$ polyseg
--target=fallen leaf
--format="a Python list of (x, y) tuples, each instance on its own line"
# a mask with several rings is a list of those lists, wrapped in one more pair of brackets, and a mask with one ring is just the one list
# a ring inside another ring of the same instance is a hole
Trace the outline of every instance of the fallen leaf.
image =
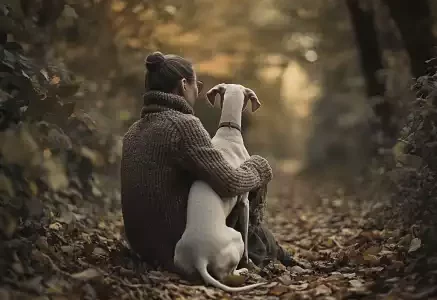
[(288, 292), (289, 292), (289, 287), (288, 287), (284, 285), (278, 285), (269, 290), (269, 295), (278, 296), (279, 296)]
[(306, 273), (310, 272), (309, 271), (302, 268), (303, 267), (298, 266), (294, 266), (290, 268), (290, 272), (293, 273), (301, 274)]
[(390, 283), (395, 283), (399, 281), (401, 279), (398, 277), (395, 277), (387, 279), (384, 281)]
[(389, 269), (394, 269), (398, 270), (404, 267), (404, 263), (401, 261), (393, 260), (390, 266), (389, 265)]
[(18, 261), (18, 262), (13, 263), (11, 266), (11, 267), (16, 273), (20, 274), (24, 274), (24, 268), (21, 262)]
[(84, 281), (88, 281), (102, 276), (102, 275), (98, 270), (91, 268), (90, 268), (81, 272), (73, 274), (71, 277), (75, 279), (81, 280)]
[(368, 248), (363, 252), (363, 255), (372, 255), (374, 256), (380, 253), (381, 249), (381, 247), (379, 246), (372, 246)]
[(352, 287), (357, 288), (359, 288), (363, 286), (362, 282), (358, 280), (354, 279), (352, 280), (350, 280), (349, 283), (350, 283)]
[(313, 243), (312, 241), (308, 239), (303, 239), (305, 240), (301, 240), (299, 244), (302, 248), (306, 249), (310, 249), (312, 247)]
[(50, 84), (54, 85), (59, 84), (61, 80), (59, 76), (53, 76), (51, 80), (50, 79)]
[(64, 10), (63, 12), (64, 16), (75, 19), (79, 17), (78, 16), (74, 8), (68, 5), (66, 5), (64, 6)]
[(74, 246), (68, 245), (64, 245), (66, 246), (61, 246), (61, 248), (62, 252), (63, 252), (70, 255), (74, 252)]
[(327, 296), (331, 294), (332, 292), (332, 290), (327, 286), (323, 284), (318, 286), (315, 289), (315, 296), (323, 295)]
[(55, 230), (59, 230), (63, 227), (62, 226), (60, 223), (56, 222), (54, 223), (53, 223), (49, 225), (49, 229)]
[(364, 255), (363, 258), (364, 261), (371, 265), (375, 265), (379, 264), (380, 261), (378, 257), (374, 255), (368, 254), (369, 255)]
[(421, 240), (419, 238), (415, 238), (411, 240), (410, 246), (408, 251), (409, 253), (417, 251), (421, 246)]
[(103, 256), (107, 255), (107, 252), (103, 249), (99, 247), (98, 247), (94, 248), (94, 249), (92, 253), (95, 255), (99, 256)]
[(281, 276), (277, 279), (283, 284), (286, 285), (290, 285), (292, 283), (292, 279), (291, 279), (290, 275), (286, 274)]
[(74, 221), (74, 214), (70, 209), (66, 208), (60, 210), (62, 211), (60, 218), (56, 218), (56, 221), (60, 223), (70, 224), (71, 223)]
[(278, 285), (278, 282), (273, 282), (269, 283), (263, 286), (265, 288), (270, 288), (274, 287)]
[(328, 248), (332, 248), (335, 244), (333, 239), (331, 238), (329, 238), (323, 241), (323, 245)]
[(308, 288), (309, 284), (305, 282), (306, 283), (303, 283), (298, 285), (294, 285), (292, 284), (287, 286), (293, 290), (298, 291), (302, 291)]
[(343, 276), (344, 277), (348, 279), (351, 279), (356, 277), (356, 273), (344, 273), (342, 274)]

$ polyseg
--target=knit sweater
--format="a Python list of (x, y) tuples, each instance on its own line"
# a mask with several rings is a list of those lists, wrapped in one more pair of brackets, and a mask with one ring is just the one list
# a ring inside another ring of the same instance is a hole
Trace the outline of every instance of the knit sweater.
[(141, 112), (141, 118), (132, 125), (124, 136), (121, 166), (121, 185), (122, 207), (126, 236), (131, 247), (137, 253), (147, 262), (155, 266), (161, 266), (168, 269), (173, 269), (173, 261), (174, 249), (185, 228), (186, 221), (188, 192), (194, 180), (202, 180), (209, 184), (216, 193), (222, 197), (233, 197), (257, 189), (272, 179), (272, 171), (268, 163), (264, 158), (254, 155), (239, 167), (234, 168), (226, 162), (220, 151), (214, 148), (209, 135), (198, 118), (193, 115), (193, 110), (183, 97), (151, 90), (144, 95), (144, 106)]

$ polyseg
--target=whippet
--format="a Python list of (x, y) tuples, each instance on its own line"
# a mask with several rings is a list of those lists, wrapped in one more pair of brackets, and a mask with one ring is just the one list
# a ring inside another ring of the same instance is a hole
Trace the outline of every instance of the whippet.
[[(187, 221), (185, 230), (181, 238), (176, 245), (174, 259), (175, 266), (184, 274), (192, 276), (198, 273), (206, 283), (228, 292), (239, 292), (255, 288), (266, 283), (257, 283), (242, 287), (230, 287), (220, 282), (227, 276), (231, 274), (239, 274), (247, 269), (236, 269), (242, 257), (248, 262), (247, 242), (249, 218), (249, 208), (248, 193), (237, 197), (221, 199), (208, 184), (202, 181), (195, 181), (190, 190), (188, 198)], [(232, 84), (219, 84), (207, 92), (208, 101), (214, 106), (216, 95), (221, 95), (221, 105), (222, 111), (219, 128), (212, 140), (214, 147), (221, 150), (224, 157), (233, 167), (237, 168), (250, 157), (245, 147), (241, 132), (241, 122), (242, 114), (250, 98), (252, 105), (252, 112), (256, 111), (261, 104), (253, 91), (240, 85)], [(242, 229), (244, 241), (240, 232), (226, 225), (226, 219), (236, 205), (241, 203), (242, 207), (243, 228)]]

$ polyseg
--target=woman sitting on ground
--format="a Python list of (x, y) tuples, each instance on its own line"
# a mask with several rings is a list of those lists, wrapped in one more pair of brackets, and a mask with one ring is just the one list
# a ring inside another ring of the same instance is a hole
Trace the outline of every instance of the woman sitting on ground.
[(178, 56), (155, 52), (146, 58), (146, 69), (144, 103), (141, 113), (141, 118), (132, 125), (124, 136), (121, 166), (121, 187), (123, 215), (126, 235), (131, 248), (141, 256), (150, 265), (174, 271), (173, 258), (175, 246), (185, 230), (188, 196), (191, 185), (196, 180), (206, 181), (217, 194), (223, 197), (231, 197), (250, 192), (249, 196), (251, 211), (249, 233), (249, 256), (256, 265), (260, 266), (272, 259), (277, 259), (287, 265), (291, 263), (292, 257), (280, 247), (269, 230), (262, 223), (262, 215), (266, 192), (266, 184), (272, 179), (272, 171), (268, 163), (264, 158), (254, 155), (238, 168), (231, 167), (218, 150), (213, 147), (210, 136), (198, 118), (194, 116), (193, 107), (202, 87), (190, 62)]

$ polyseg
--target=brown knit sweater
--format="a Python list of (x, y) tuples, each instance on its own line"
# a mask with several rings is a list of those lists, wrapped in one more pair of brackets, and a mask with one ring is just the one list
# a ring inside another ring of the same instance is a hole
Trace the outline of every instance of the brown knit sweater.
[(213, 147), (210, 137), (198, 118), (193, 115), (193, 110), (183, 98), (175, 95), (154, 91), (145, 93), (141, 118), (130, 127), (123, 140), (123, 151), (121, 165), (121, 183), (122, 205), (126, 236), (132, 248), (148, 263), (172, 269), (174, 249), (185, 228), (188, 192), (195, 179), (205, 180), (221, 197), (236, 196), (260, 187), (272, 179), (272, 171), (268, 163), (264, 158), (254, 155), (238, 168), (234, 169), (226, 162), (220, 152)]

